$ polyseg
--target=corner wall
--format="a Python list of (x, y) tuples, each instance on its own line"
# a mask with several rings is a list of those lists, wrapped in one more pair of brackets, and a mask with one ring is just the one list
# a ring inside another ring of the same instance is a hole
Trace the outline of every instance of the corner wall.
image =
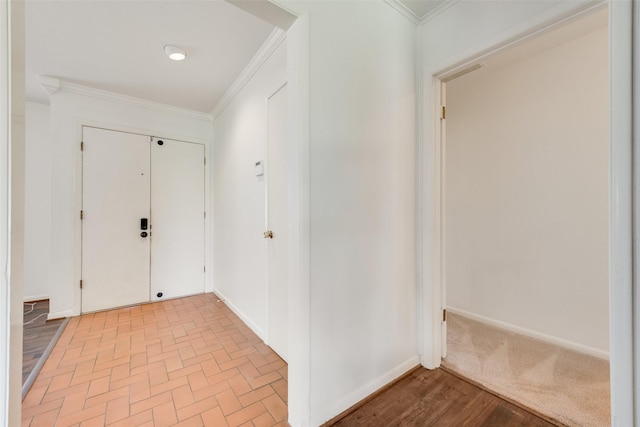
[[(309, 227), (310, 279), (308, 316), (310, 320), (309, 376), (309, 426), (322, 424), (418, 364), (415, 264), (415, 129), (416, 93), (415, 76), (416, 26), (383, 1), (305, 2), (282, 2), (308, 23), (308, 40), (302, 40), (301, 45), (309, 59), (308, 78), (309, 143), (309, 188), (302, 189), (309, 198)], [(305, 75), (299, 81), (307, 82)]]

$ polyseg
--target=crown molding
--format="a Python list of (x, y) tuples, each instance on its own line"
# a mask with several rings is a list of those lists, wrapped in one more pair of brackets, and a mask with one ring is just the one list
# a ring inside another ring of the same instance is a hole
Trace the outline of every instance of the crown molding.
[(238, 77), (225, 93), (221, 99), (212, 111), (211, 115), (214, 121), (218, 117), (251, 79), (276, 49), (286, 38), (286, 32), (280, 29), (276, 28), (269, 36), (258, 51)]
[(48, 76), (40, 76), (40, 83), (44, 90), (51, 95), (62, 91), (112, 102), (122, 103), (159, 112), (174, 114), (189, 117), (197, 120), (212, 121), (211, 114), (192, 110), (122, 94), (112, 92), (83, 85)]
[(421, 23), (420, 17), (418, 16), (398, 0), (384, 0), (384, 2), (390, 6), (410, 21), (414, 24), (417, 25)]
[(460, 0), (445, 0), (445, 2), (439, 5), (439, 6), (432, 10), (423, 17), (422, 18), (419, 23), (422, 25), (431, 20), (445, 11), (452, 6), (456, 4)]
[(60, 90), (61, 84), (60, 80), (56, 78), (45, 76), (39, 76), (40, 85), (44, 91), (51, 95), (55, 93)]

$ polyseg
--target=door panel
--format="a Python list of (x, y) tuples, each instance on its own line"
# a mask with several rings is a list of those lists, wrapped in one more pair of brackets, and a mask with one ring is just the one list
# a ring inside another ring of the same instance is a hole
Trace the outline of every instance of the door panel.
[[(155, 300), (188, 295), (204, 292), (204, 210), (204, 145), (154, 138), (151, 147), (152, 166), (151, 199), (151, 224), (152, 228), (151, 265), (151, 300)], [(157, 296), (161, 291), (162, 297)]]
[(286, 137), (287, 133), (287, 90), (285, 85), (268, 100), (268, 148), (267, 175), (268, 190), (267, 197), (267, 207), (268, 229), (273, 231), (273, 238), (268, 240), (268, 305), (267, 309), (268, 343), (286, 362), (288, 355), (288, 208), (287, 185)]
[(88, 312), (149, 301), (149, 237), (141, 237), (140, 218), (149, 218), (150, 170), (149, 137), (94, 128), (83, 127), (83, 175), (82, 268), (82, 312)]

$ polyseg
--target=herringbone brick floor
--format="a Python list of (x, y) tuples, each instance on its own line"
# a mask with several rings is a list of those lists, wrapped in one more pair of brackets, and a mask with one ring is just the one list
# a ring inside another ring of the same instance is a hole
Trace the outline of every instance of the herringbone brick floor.
[(23, 402), (22, 427), (113, 426), (244, 426), (287, 426), (287, 365), (212, 293), (73, 317)]

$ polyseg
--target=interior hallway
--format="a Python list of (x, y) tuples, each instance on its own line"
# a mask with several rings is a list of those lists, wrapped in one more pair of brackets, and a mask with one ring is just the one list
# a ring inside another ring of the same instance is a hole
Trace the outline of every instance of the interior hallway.
[(213, 293), (183, 298), (90, 314), (72, 318), (23, 402), (22, 426), (156, 426), (287, 426), (287, 364), (267, 346)]

